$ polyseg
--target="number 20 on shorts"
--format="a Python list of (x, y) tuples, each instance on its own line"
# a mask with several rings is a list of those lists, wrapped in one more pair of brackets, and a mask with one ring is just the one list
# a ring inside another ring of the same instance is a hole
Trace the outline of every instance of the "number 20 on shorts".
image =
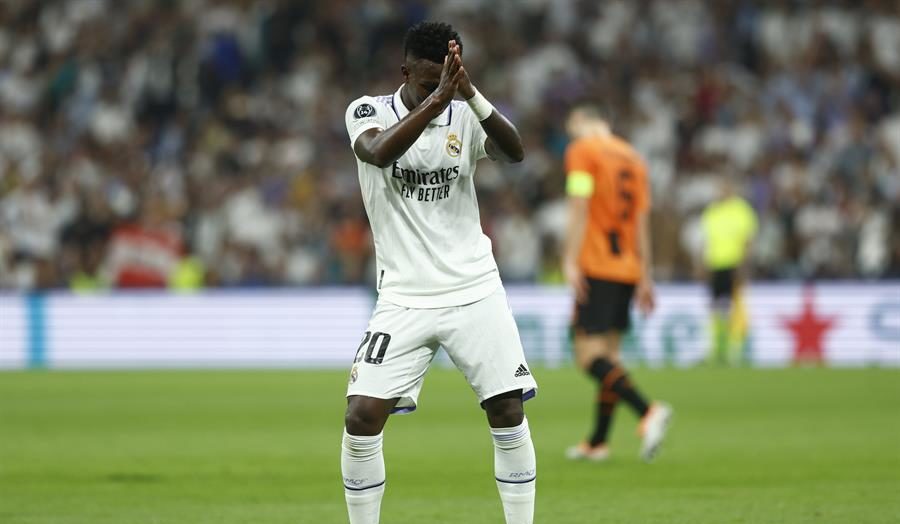
[[(383, 332), (374, 332), (366, 331), (363, 339), (357, 351), (354, 363), (357, 363), (363, 360), (367, 363), (377, 365), (382, 363), (388, 348), (391, 339), (391, 335)], [(364, 347), (367, 347), (363, 358), (363, 352)], [(377, 353), (375, 347), (378, 346)]]

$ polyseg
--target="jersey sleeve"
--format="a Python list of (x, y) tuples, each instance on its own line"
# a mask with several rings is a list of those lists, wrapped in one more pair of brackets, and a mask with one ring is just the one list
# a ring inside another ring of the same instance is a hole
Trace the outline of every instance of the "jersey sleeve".
[(593, 159), (586, 143), (582, 141), (576, 141), (567, 146), (565, 154), (566, 188), (566, 192), (569, 196), (582, 197), (589, 197), (593, 195), (595, 183)]
[(358, 137), (363, 133), (371, 129), (385, 129), (385, 110), (383, 106), (376, 101), (373, 97), (363, 96), (353, 101), (348, 107), (345, 114), (345, 121), (350, 141), (351, 147), (353, 147)]

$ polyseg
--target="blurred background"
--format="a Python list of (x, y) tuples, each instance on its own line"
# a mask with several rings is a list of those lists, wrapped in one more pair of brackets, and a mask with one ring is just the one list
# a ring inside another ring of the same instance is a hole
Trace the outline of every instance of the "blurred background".
[[(374, 276), (371, 242), (343, 120), (345, 106), (358, 95), (392, 93), (403, 80), (399, 71), (405, 27), (426, 18), (451, 20), (460, 30), (473, 80), (521, 129), (528, 153), (525, 163), (512, 166), (482, 163), (477, 176), (484, 223), (506, 282), (560, 282), (557, 254), (564, 224), (562, 152), (567, 140), (561, 127), (567, 103), (587, 95), (609, 99), (617, 131), (632, 141), (649, 161), (654, 197), (655, 266), (658, 280), (686, 280), (694, 274), (698, 212), (715, 194), (712, 176), (735, 171), (762, 222), (752, 264), (759, 278), (882, 278), (900, 275), (900, 60), (900, 10), (896, 1), (793, 2), (735, 1), (490, 2), (474, 0), (437, 2), (135, 1), (72, 0), (3, 2), (0, 18), (0, 286), (10, 289), (63, 288), (91, 284), (102, 287), (165, 287), (188, 258), (202, 276), (181, 285), (220, 287), (368, 283)], [(164, 237), (152, 260), (132, 260), (143, 236)], [(151, 264), (157, 273), (129, 279), (129, 263)]]
[[(82, 294), (111, 289), (291, 288), (294, 296), (339, 296), (337, 285), (365, 297), (374, 278), (374, 252), (342, 115), (348, 103), (359, 95), (392, 93), (401, 83), (402, 36), (409, 25), (427, 18), (451, 21), (463, 36), (467, 69), (483, 93), (520, 128), (527, 159), (516, 166), (481, 162), (476, 178), (484, 230), (491, 237), (503, 281), (531, 296), (553, 296), (559, 323), (569, 312), (557, 256), (565, 226), (563, 117), (570, 103), (589, 96), (609, 102), (616, 132), (630, 140), (649, 162), (654, 204), (652, 213), (655, 277), (661, 283), (697, 282), (702, 275), (702, 210), (716, 197), (721, 176), (733, 177), (760, 219), (747, 269), (755, 280), (769, 282), (796, 315), (816, 297), (799, 283), (817, 281), (869, 282), (900, 277), (900, 2), (889, 0), (841, 1), (700, 1), (696, 0), (590, 1), (508, 0), (402, 1), (154, 0), (119, 2), (100, 0), (37, 1), (0, 2), (0, 289), (5, 290), (7, 329), (20, 317), (22, 345), (34, 345), (34, 312), (27, 306), (11, 306), (15, 292), (71, 289)], [(890, 300), (885, 331), (900, 341), (898, 310)], [(703, 308), (702, 287), (670, 287), (691, 296)], [(876, 325), (874, 312), (858, 322)], [(897, 290), (877, 283), (870, 289)]]

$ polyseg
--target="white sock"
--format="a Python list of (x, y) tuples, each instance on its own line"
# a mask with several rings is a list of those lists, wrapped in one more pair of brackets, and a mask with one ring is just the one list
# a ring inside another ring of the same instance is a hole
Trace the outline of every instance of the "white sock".
[(536, 457), (526, 417), (519, 426), (508, 428), (491, 428), (495, 451), (495, 475), (500, 496), (504, 509), (507, 524), (533, 524), (533, 519), (536, 484)]
[(341, 465), (350, 524), (378, 524), (380, 515), (380, 507), (385, 488), (385, 471), (382, 444), (383, 435), (369, 436), (360, 436), (350, 435), (344, 430), (342, 444)]

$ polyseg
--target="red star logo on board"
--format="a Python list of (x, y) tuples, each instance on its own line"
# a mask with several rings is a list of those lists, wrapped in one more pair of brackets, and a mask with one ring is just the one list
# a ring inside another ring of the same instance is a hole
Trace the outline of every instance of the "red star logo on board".
[(824, 341), (826, 334), (836, 323), (836, 318), (821, 316), (814, 309), (814, 293), (811, 285), (804, 290), (803, 311), (796, 317), (782, 317), (782, 325), (791, 332), (794, 338), (794, 355), (793, 359), (795, 363), (821, 363), (824, 359)]

